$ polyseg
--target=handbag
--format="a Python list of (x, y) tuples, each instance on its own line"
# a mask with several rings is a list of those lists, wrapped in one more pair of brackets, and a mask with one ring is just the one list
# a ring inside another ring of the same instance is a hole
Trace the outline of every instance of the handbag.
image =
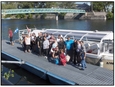
[(66, 61), (69, 62), (70, 58), (70, 56), (68, 55), (66, 55)]

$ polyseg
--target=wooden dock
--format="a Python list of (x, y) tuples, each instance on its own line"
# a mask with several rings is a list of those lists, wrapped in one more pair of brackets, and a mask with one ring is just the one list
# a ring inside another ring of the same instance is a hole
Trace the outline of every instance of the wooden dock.
[[(6, 56), (10, 59), (11, 57), (14, 58), (19, 61), (20, 60), (24, 60), (26, 63), (21, 66), (22, 67), (39, 76), (41, 76), (41, 78), (45, 79), (49, 79), (52, 84), (58, 84), (65, 85), (63, 84), (80, 85), (114, 85), (114, 77), (113, 70), (105, 69), (106, 68), (101, 68), (101, 67), (89, 64), (87, 64), (87, 68), (83, 71), (78, 69), (80, 68), (79, 67), (68, 64), (65, 66), (60, 65), (56, 65), (50, 62), (45, 58), (42, 56), (38, 56), (37, 54), (31, 53), (24, 53), (24, 50), (23, 52), (21, 44), (15, 43), (14, 42), (14, 46), (11, 46), (7, 40), (2, 40), (2, 57), (6, 57)], [(33, 68), (37, 68), (35, 69), (38, 70), (38, 71), (35, 71)], [(39, 74), (39, 69), (40, 70), (41, 74), (40, 72)], [(61, 82), (62, 80), (62, 84)]]

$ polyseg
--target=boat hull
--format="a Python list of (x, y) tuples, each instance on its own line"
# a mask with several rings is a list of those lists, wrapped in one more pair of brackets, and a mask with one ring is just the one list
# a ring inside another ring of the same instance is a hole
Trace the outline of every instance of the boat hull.
[[(104, 59), (102, 60), (103, 64), (102, 67), (107, 69), (114, 70), (114, 65), (113, 60)], [(100, 62), (101, 62), (99, 58), (93, 58), (87, 57), (86, 60), (86, 62), (91, 64), (100, 66)]]

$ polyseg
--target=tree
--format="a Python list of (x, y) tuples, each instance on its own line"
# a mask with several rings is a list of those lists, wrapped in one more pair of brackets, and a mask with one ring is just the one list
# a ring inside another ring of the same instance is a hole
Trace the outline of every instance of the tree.
[(17, 3), (15, 2), (5, 2), (3, 3), (2, 4), (2, 9), (16, 9), (17, 7)]
[(53, 8), (51, 7), (55, 8), (59, 6), (58, 5), (57, 2), (46, 2), (46, 6), (44, 7), (49, 8)]
[(29, 19), (33, 18), (32, 17), (32, 14), (29, 13), (28, 18)]
[(75, 3), (76, 2), (60, 2), (52, 1), (42, 2), (44, 1), (40, 2), (36, 2), (38, 1), (32, 2), (25, 2), (27, 1), (23, 2), (13, 2), (10, 1), (2, 3), (2, 9), (11, 9), (24, 8), (53, 8), (51, 7), (56, 8), (71, 8), (69, 9), (74, 8), (76, 8)]
[(55, 2), (39, 2), (39, 7), (40, 7), (44, 8), (42, 7), (47, 8), (71, 8), (69, 9), (74, 8), (76, 8), (75, 3), (76, 2), (59, 2), (53, 1)]
[(108, 12), (106, 16), (108, 20), (109, 19), (113, 19), (114, 17), (113, 13), (109, 12)]
[(108, 7), (112, 4), (114, 3), (112, 2), (94, 2), (92, 3), (93, 5), (93, 10), (96, 11), (103, 11), (107, 12), (108, 11)]
[(34, 8), (34, 2), (19, 2), (19, 4), (18, 5), (22, 8)]
[(25, 18), (27, 16), (24, 14), (18, 14), (17, 13), (16, 18), (21, 19), (21, 18)]
[(60, 2), (59, 7), (62, 8), (68, 8), (69, 9), (76, 8), (75, 2)]

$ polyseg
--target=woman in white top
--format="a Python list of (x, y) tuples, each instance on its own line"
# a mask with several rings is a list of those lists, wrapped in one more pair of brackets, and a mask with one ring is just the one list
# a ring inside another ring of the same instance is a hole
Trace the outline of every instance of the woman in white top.
[(25, 38), (25, 52), (28, 52), (26, 51), (31, 52), (30, 50), (30, 46), (31, 40), (29, 35), (27, 34)]
[(49, 57), (48, 56), (49, 44), (49, 40), (46, 39), (46, 37), (44, 37), (43, 45), (44, 55), (45, 53), (45, 58)]

